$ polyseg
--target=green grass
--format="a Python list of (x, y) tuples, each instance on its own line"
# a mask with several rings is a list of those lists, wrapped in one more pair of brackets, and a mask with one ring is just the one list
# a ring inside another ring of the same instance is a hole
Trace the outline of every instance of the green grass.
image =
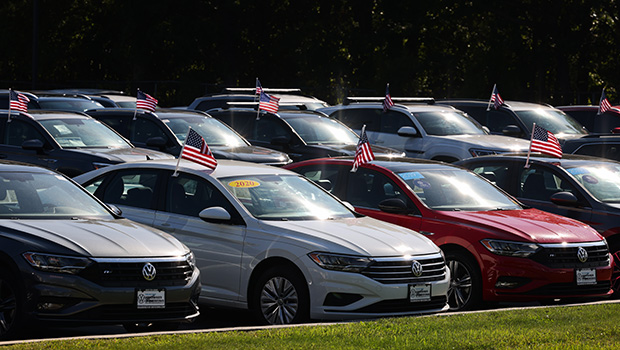
[(30, 343), (7, 346), (1, 349), (140, 349), (211, 349), (364, 349), (586, 349), (620, 349), (620, 303), (609, 303), (596, 305), (507, 310), (457, 315), (442, 315), (423, 317), (392, 318), (361, 322), (320, 326), (306, 326), (242, 332), (222, 332), (161, 335), (127, 338), (80, 340), (62, 340)]

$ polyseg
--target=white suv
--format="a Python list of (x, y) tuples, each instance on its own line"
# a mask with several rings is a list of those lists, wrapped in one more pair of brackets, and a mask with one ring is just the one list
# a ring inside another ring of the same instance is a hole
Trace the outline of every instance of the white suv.
[(408, 157), (429, 159), (450, 162), (477, 156), (513, 152), (527, 152), (530, 143), (526, 140), (498, 135), (489, 135), (488, 130), (466, 114), (459, 110), (449, 106), (434, 105), (432, 99), (427, 100), (412, 98), (392, 98), (396, 104), (384, 113), (381, 98), (356, 99), (350, 98), (345, 104), (324, 108), (319, 110), (344, 123), (359, 133), (364, 124), (370, 143), (404, 151)]

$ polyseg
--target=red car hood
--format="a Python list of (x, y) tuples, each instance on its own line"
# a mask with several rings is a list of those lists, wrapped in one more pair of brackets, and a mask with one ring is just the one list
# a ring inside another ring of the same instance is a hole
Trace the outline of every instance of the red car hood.
[(525, 240), (540, 243), (570, 243), (599, 241), (603, 238), (591, 227), (579, 221), (534, 209), (474, 212), (440, 212), (445, 216), (467, 225), (482, 227), (490, 231), (498, 232), (498, 239), (505, 239), (509, 240), (521, 238)]

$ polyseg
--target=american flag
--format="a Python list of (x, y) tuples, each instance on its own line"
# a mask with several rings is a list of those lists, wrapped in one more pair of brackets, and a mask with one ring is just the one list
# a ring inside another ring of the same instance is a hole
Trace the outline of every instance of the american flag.
[(365, 131), (366, 125), (364, 125), (361, 132), (359, 141), (357, 145), (356, 153), (351, 172), (356, 172), (357, 168), (361, 165), (369, 162), (375, 159), (375, 158)]
[(156, 106), (158, 102), (158, 100), (147, 94), (139, 90), (138, 89), (137, 94), (136, 108), (146, 110), (153, 112), (155, 111)]
[(256, 89), (255, 93), (256, 95), (260, 95), (263, 91), (263, 90), (258, 78), (256, 78)]
[(385, 99), (384, 97), (383, 104), (383, 111), (385, 112), (391, 108), (394, 104), (394, 103), (392, 100), (389, 90), (389, 82), (386, 86)]
[(259, 110), (263, 110), (268, 112), (277, 113), (279, 108), (279, 100), (281, 99), (270, 95), (263, 91), (261, 91), (259, 101)]
[(600, 101), (599, 108), (597, 115), (603, 114), (612, 108), (610, 103), (607, 98), (605, 92), (605, 90), (603, 89)]
[(217, 165), (217, 161), (212, 154), (207, 144), (201, 136), (197, 132), (190, 128), (181, 154), (181, 158), (189, 160), (198, 163), (207, 167), (211, 169), (215, 169)]
[(9, 107), (11, 110), (15, 110), (23, 112), (27, 112), (28, 110), (28, 106), (29, 98), (25, 95), (21, 93), (19, 93), (13, 90), (9, 90), (9, 97), (10, 103)]
[(534, 124), (533, 136), (532, 137), (530, 149), (533, 152), (539, 152), (560, 158), (562, 157), (562, 150), (560, 145), (557, 139), (554, 134), (539, 126)]
[(504, 101), (501, 97), (496, 87), (496, 85), (494, 85), (494, 86), (491, 98), (490, 97), (490, 102), (492, 102), (494, 107), (496, 110), (500, 108), (504, 103)]

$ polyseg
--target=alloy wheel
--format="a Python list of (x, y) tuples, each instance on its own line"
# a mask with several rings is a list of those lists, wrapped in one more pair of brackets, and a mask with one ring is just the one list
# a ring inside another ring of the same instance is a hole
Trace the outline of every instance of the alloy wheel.
[(448, 293), (448, 302), (451, 310), (460, 310), (465, 308), (472, 297), (473, 288), (472, 279), (472, 274), (466, 265), (457, 260), (451, 260), (447, 263), (451, 272), (451, 281)]
[(292, 283), (287, 279), (283, 277), (273, 277), (265, 283), (262, 289), (260, 297), (260, 308), (265, 319), (270, 324), (288, 324), (292, 323), (299, 309), (299, 299), (297, 291)]
[(15, 321), (15, 315), (17, 307), (17, 302), (15, 293), (14, 289), (10, 286), (6, 280), (0, 278), (0, 336), (4, 335), (10, 331), (14, 321)]

